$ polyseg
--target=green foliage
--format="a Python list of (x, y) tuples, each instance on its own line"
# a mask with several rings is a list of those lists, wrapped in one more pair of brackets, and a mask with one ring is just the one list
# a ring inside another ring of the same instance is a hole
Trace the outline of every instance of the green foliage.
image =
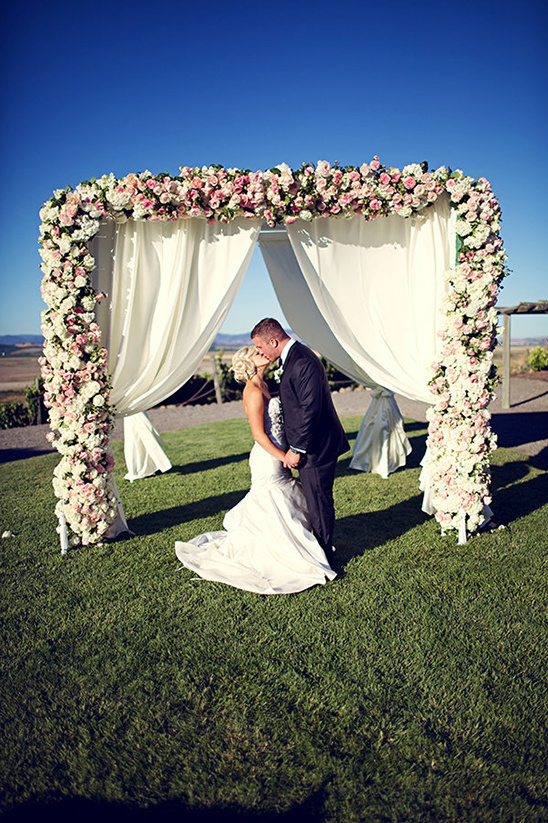
[(29, 416), (32, 423), (37, 423), (40, 409), (43, 404), (44, 386), (42, 378), (37, 378), (36, 382), (32, 385), (27, 387), (25, 391), (25, 405), (28, 411)]
[(540, 371), (548, 368), (548, 347), (537, 346), (532, 349), (531, 350), (528, 355), (527, 362), (528, 366), (534, 371)]
[[(165, 433), (166, 448), (174, 467), (169, 473), (130, 484), (124, 480), (123, 445), (115, 442), (116, 476), (129, 524), (137, 536), (107, 545), (74, 549), (61, 557), (55, 528), (52, 472), (59, 456), (47, 455), (1, 466), (0, 533), (9, 528), (16, 536), (2, 540), (0, 667), (1, 740), (2, 810), (52, 798), (102, 801), (97, 812), (159, 816), (169, 804), (173, 819), (209, 819), (240, 810), (243, 820), (268, 819), (353, 823), (391, 821), (539, 822), (548, 816), (546, 671), (548, 667), (546, 474), (523, 455), (500, 448), (493, 456), (493, 510), (503, 512), (511, 528), (475, 537), (459, 547), (454, 533), (441, 537), (436, 523), (422, 513), (418, 482), (426, 432), (422, 423), (407, 426), (414, 450), (408, 468), (383, 479), (348, 469), (349, 456), (340, 460), (335, 484), (337, 580), (297, 595), (264, 597), (201, 580), (177, 563), (173, 542), (221, 526), (224, 513), (243, 497), (249, 485), (248, 451), (253, 443), (245, 419)], [(343, 420), (352, 441), (361, 419)]]
[(203, 405), (215, 402), (215, 393), (213, 380), (210, 375), (203, 374), (193, 376), (181, 387), (169, 397), (162, 401), (159, 405), (182, 405), (186, 404), (199, 405)]
[(331, 391), (336, 391), (344, 387), (357, 388), (359, 384), (354, 381), (345, 374), (337, 369), (337, 368), (323, 357), (319, 357), (327, 373), (328, 381)]
[(25, 390), (25, 397), (24, 401), (13, 401), (0, 404), (0, 429), (4, 429), (22, 427), (35, 424), (42, 421), (37, 420), (40, 417), (46, 422), (47, 413), (43, 404), (43, 382), (42, 378), (38, 378), (32, 386), (28, 386)]
[(223, 402), (228, 402), (242, 399), (243, 385), (234, 380), (234, 376), (229, 364), (223, 362), (224, 351), (222, 348), (215, 357), (221, 392)]
[(0, 404), (0, 429), (4, 429), (20, 427), (30, 425), (33, 421), (28, 409), (26, 403), (19, 401), (12, 401)]

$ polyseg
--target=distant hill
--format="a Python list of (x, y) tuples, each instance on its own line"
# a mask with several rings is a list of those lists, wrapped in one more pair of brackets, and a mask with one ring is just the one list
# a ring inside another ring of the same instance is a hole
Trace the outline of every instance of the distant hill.
[[(216, 349), (228, 348), (229, 349), (236, 349), (243, 346), (252, 344), (249, 334), (244, 333), (242, 334), (218, 334), (215, 339), (212, 347)], [(19, 346), (27, 344), (37, 345), (42, 346), (44, 339), (42, 335), (0, 335), (0, 346)], [(548, 337), (538, 337), (536, 338), (512, 338), (511, 342), (512, 346), (524, 346), (531, 347), (540, 345), (544, 346), (548, 345)], [(288, 333), (293, 333), (288, 329)]]
[(27, 344), (29, 343), (35, 345), (42, 345), (44, 341), (43, 335), (31, 335), (0, 335), (0, 345), (4, 345), (11, 346)]
[(540, 346), (544, 346), (548, 345), (548, 337), (540, 337), (538, 338), (512, 338), (511, 343), (512, 346), (530, 347)]
[[(251, 339), (248, 334), (218, 334), (214, 341), (214, 346), (218, 348), (226, 347), (237, 348), (251, 343)], [(0, 345), (9, 346), (18, 346), (26, 344), (39, 345), (43, 345), (44, 339), (42, 335), (27, 335), (21, 334), (19, 335), (0, 335)]]
[(251, 345), (251, 339), (249, 334), (239, 334), (234, 335), (228, 334), (218, 334), (214, 340), (213, 347), (218, 349), (223, 348), (239, 348), (247, 345)]

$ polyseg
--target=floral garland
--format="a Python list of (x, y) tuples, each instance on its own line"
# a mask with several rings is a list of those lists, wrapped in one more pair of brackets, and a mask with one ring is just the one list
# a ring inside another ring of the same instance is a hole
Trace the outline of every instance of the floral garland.
[(433, 498), (441, 528), (460, 528), (464, 511), (468, 530), (473, 531), (480, 521), (483, 506), (489, 502), (489, 453), (495, 446), (487, 410), (496, 380), (491, 356), (495, 346), (496, 298), (505, 270), (505, 256), (499, 234), (500, 210), (486, 179), (475, 180), (442, 167), (429, 173), (426, 163), (406, 166), (402, 171), (384, 167), (377, 158), (359, 167), (342, 167), (323, 161), (293, 170), (284, 163), (263, 173), (213, 166), (198, 168), (181, 167), (179, 175), (140, 173), (116, 179), (113, 174), (59, 191), (41, 208), (42, 295), (48, 307), (41, 317), (46, 346), (41, 362), (52, 431), (49, 437), (63, 457), (54, 474), (58, 518), (66, 520), (73, 544), (100, 542), (116, 517), (116, 497), (110, 476), (114, 465), (108, 446), (115, 410), (110, 404), (110, 377), (107, 370), (107, 356), (94, 315), (95, 303), (105, 296), (94, 292), (89, 277), (96, 264), (86, 244), (98, 231), (101, 220), (174, 220), (193, 217), (226, 223), (238, 217), (259, 218), (271, 226), (324, 216), (344, 218), (356, 215), (369, 220), (393, 214), (416, 216), (446, 191), (458, 213), (457, 232), (460, 243), (458, 266), (447, 273), (448, 294), (442, 358), (433, 365), (432, 389), (438, 400), (430, 412), (429, 449), (433, 467)]
[(496, 436), (491, 432), (489, 406), (498, 380), (496, 368), (493, 364), (493, 352), (497, 345), (496, 334), (497, 312), (495, 308), (500, 284), (506, 273), (506, 257), (500, 236), (500, 209), (487, 180), (481, 177), (477, 182), (461, 174), (449, 179), (446, 185), (457, 213), (456, 231), (459, 240), (458, 265), (447, 273), (447, 289), (442, 357), (432, 365), (434, 375), (430, 384), (438, 400), (428, 412), (429, 426), (428, 446), (433, 465), (433, 499), (437, 519), (443, 529), (463, 527), (473, 533), (484, 519), (483, 510), (491, 501), (489, 490), (490, 475), (489, 454), (496, 446)]

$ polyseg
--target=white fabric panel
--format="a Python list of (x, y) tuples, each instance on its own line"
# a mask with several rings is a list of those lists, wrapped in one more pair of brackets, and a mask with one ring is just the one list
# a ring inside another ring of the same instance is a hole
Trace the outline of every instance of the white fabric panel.
[(164, 442), (152, 424), (146, 413), (138, 413), (124, 418), (124, 454), (128, 471), (124, 478), (131, 481), (149, 476), (158, 471), (164, 472), (169, 470), (172, 464), (163, 450)]
[(379, 388), (373, 390), (371, 403), (361, 425), (354, 447), (350, 468), (377, 473), (386, 478), (395, 471), (406, 463), (406, 457), (412, 449), (403, 427), (403, 419), (396, 402), (393, 393), (385, 389)]
[[(197, 218), (175, 221), (130, 221), (120, 225), (107, 220), (88, 246), (97, 263), (92, 285), (107, 294), (109, 298), (98, 305), (96, 315), (109, 355), (109, 370), (112, 376), (111, 402), (116, 406), (118, 417), (126, 417), (142, 412), (164, 400), (192, 376), (222, 325), (244, 276), (262, 221), (239, 218), (228, 224), (208, 224), (206, 220)], [(138, 431), (139, 444), (126, 443), (126, 453), (129, 457), (128, 474), (132, 477), (143, 476), (144, 452), (149, 474), (165, 469), (167, 459), (159, 454), (158, 433), (142, 418), (130, 431)]]
[[(316, 303), (284, 229), (262, 230), (259, 239), (259, 244), (277, 296), (285, 316), (294, 332), (311, 347), (353, 380), (369, 388), (380, 389), (364, 370), (364, 357), (357, 361), (352, 359), (337, 338), (322, 314)], [(382, 389), (373, 392), (370, 404), (359, 431), (354, 447), (351, 467), (357, 470), (368, 471), (387, 477), (388, 473), (405, 464), (407, 455), (412, 449), (403, 429), (403, 421), (393, 393)]]
[(259, 236), (259, 245), (275, 291), (285, 316), (294, 332), (315, 351), (320, 353), (343, 373), (362, 385), (372, 388), (378, 386), (349, 355), (328, 324), (315, 301), (309, 286), (303, 275), (296, 256), (285, 229), (262, 230)]
[(447, 196), (442, 196), (418, 218), (402, 218), (397, 215), (366, 221), (358, 216), (348, 219), (319, 218), (309, 222), (298, 220), (286, 230), (311, 293), (324, 319), (349, 356), (378, 384), (413, 399), (432, 403), (433, 398), (429, 389), (430, 365), (436, 358), (440, 349), (438, 333), (443, 330), (443, 319), (440, 309), (445, 292), (445, 273), (455, 262), (455, 217)]
[(259, 220), (237, 219), (228, 224), (208, 224), (206, 220), (195, 218), (176, 221), (131, 221), (117, 226), (111, 222), (104, 223), (99, 234), (90, 244), (90, 250), (98, 264), (93, 285), (110, 296), (98, 305), (97, 321), (103, 332), (103, 342), (109, 352), (109, 368), (113, 382), (111, 401), (116, 407), (118, 416), (124, 416), (149, 409), (170, 395), (193, 375), (227, 315), (246, 271), (261, 224)]

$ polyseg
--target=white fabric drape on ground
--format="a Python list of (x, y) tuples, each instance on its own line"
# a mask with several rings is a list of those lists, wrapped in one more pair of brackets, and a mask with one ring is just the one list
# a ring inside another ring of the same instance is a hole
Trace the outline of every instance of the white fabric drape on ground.
[[(106, 220), (88, 246), (98, 265), (92, 281), (96, 290), (107, 292), (108, 298), (98, 305), (97, 318), (109, 356), (109, 370), (112, 376), (111, 402), (116, 406), (118, 416), (126, 418), (140, 414), (168, 397), (193, 375), (226, 317), (246, 271), (261, 224), (260, 220), (240, 218), (228, 224), (209, 224), (203, 218), (172, 221), (132, 221), (119, 225)], [(135, 479), (168, 468), (157, 433), (146, 419), (133, 417), (132, 425), (125, 426), (125, 452), (129, 479)]]
[(440, 310), (445, 292), (445, 272), (455, 264), (456, 218), (447, 196), (442, 196), (418, 218), (402, 218), (397, 215), (366, 221), (358, 216), (348, 219), (319, 218), (311, 222), (299, 220), (287, 227), (287, 232), (310, 292), (324, 319), (351, 359), (379, 385), (413, 399), (429, 402), (433, 399), (428, 387), (431, 363), (436, 359), (440, 349), (439, 333), (444, 329), (444, 320)]
[(163, 449), (164, 441), (152, 424), (146, 412), (141, 412), (124, 418), (124, 455), (128, 471), (124, 478), (131, 481), (152, 475), (157, 471), (164, 472), (169, 470), (172, 464)]
[(372, 399), (368, 410), (362, 422), (354, 447), (350, 468), (378, 473), (381, 477), (386, 478), (395, 471), (406, 463), (406, 456), (411, 453), (412, 448), (404, 430), (402, 417), (393, 394), (388, 389), (378, 388), (372, 390)]
[(262, 230), (259, 239), (259, 244), (277, 296), (285, 316), (294, 332), (304, 341), (350, 378), (364, 386), (374, 389), (371, 400), (355, 442), (351, 465), (353, 469), (377, 473), (386, 478), (388, 474), (404, 464), (411, 448), (403, 428), (403, 420), (393, 393), (378, 386), (357, 362), (351, 358), (324, 318), (304, 277), (285, 229)]

